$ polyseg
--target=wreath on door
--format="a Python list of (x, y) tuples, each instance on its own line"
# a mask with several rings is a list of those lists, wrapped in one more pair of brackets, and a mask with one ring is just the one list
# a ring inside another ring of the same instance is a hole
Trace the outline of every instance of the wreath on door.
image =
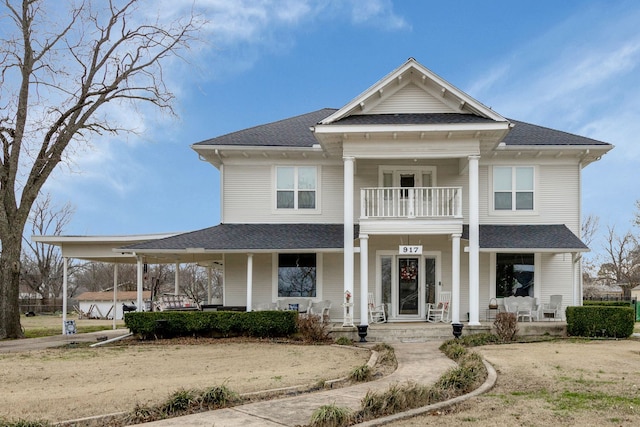
[(417, 266), (415, 265), (406, 265), (400, 268), (400, 276), (401, 280), (405, 280), (407, 281), (411, 280), (415, 280), (417, 276)]

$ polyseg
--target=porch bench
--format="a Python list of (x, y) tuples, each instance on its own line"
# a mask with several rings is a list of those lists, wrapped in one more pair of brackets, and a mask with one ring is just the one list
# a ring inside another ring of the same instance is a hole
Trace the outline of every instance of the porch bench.
[(296, 310), (302, 314), (308, 312), (311, 302), (311, 298), (304, 298), (300, 297), (296, 298), (290, 297), (282, 298), (277, 301), (277, 310)]
[(528, 317), (529, 321), (532, 321), (534, 317), (538, 320), (538, 307), (537, 298), (526, 296), (511, 296), (503, 299), (503, 304), (507, 312), (516, 314), (517, 319)]

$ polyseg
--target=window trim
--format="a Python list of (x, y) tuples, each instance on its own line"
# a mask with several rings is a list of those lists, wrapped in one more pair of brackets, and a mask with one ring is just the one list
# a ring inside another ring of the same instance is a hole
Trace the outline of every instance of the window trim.
[[(490, 175), (488, 184), (489, 188), (489, 196), (491, 200), (489, 204), (491, 215), (502, 216), (525, 215), (538, 215), (538, 183), (539, 171), (537, 165), (514, 165), (510, 164), (506, 165), (497, 164), (490, 167)], [(533, 209), (516, 209), (516, 196), (518, 192), (515, 188), (516, 186), (516, 170), (519, 168), (525, 168), (532, 169), (533, 173), (533, 187), (532, 191), (533, 195)], [(511, 168), (512, 183), (511, 194), (512, 205), (511, 209), (496, 209), (495, 204), (495, 181), (496, 177), (495, 170), (497, 168)]]
[[(320, 183), (321, 173), (321, 165), (283, 164), (279, 165), (274, 165), (272, 169), (272, 195), (273, 205), (272, 212), (276, 214), (289, 214), (293, 213), (298, 214), (316, 214), (320, 213), (320, 199), (321, 187)], [(308, 189), (304, 189), (300, 190), (298, 187), (298, 172), (299, 168), (315, 168), (315, 189), (313, 190), (315, 193), (315, 208), (298, 208), (298, 193), (301, 191), (311, 191)], [(278, 188), (278, 168), (294, 168), (294, 208), (278, 208), (278, 192), (280, 191)]]
[(380, 165), (378, 168), (378, 187), (384, 187), (384, 174), (392, 174), (392, 187), (400, 187), (400, 174), (416, 174), (416, 177), (419, 178), (420, 184), (416, 187), (424, 187), (422, 180), (423, 176), (427, 174), (431, 175), (431, 187), (437, 187), (437, 166), (427, 166), (405, 165)]
[(294, 297), (296, 298), (300, 298), (312, 300), (323, 300), (323, 254), (322, 252), (318, 252), (299, 250), (294, 251), (280, 251), (272, 253), (272, 300), (274, 302), (288, 298), (295, 298), (293, 297), (279, 297), (279, 281), (278, 277), (279, 269), (279, 254), (315, 254), (316, 258), (316, 295), (312, 297)]

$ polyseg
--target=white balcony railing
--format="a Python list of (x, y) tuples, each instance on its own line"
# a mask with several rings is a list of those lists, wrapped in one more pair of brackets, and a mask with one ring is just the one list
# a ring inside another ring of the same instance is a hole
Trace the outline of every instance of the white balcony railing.
[(410, 188), (388, 187), (386, 188), (361, 188), (361, 218), (365, 219), (370, 218), (462, 218), (462, 187), (416, 187)]

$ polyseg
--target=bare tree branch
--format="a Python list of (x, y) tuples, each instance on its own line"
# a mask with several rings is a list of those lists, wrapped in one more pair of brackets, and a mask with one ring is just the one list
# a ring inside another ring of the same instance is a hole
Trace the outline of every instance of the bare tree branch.
[(103, 133), (115, 133), (134, 130), (110, 120), (106, 106), (127, 103), (134, 105), (150, 105), (172, 114), (174, 97), (164, 81), (163, 64), (177, 56), (193, 42), (201, 24), (193, 14), (172, 22), (161, 22), (159, 18), (151, 19), (139, 0), (80, 1), (63, 3), (40, 0), (0, 0), (0, 18), (4, 25), (0, 43), (0, 101), (3, 105), (0, 121), (0, 142), (2, 146), (0, 162), (0, 289), (0, 338), (21, 336), (17, 305), (22, 237), (29, 213), (44, 185), (54, 170), (63, 160), (69, 145)]

